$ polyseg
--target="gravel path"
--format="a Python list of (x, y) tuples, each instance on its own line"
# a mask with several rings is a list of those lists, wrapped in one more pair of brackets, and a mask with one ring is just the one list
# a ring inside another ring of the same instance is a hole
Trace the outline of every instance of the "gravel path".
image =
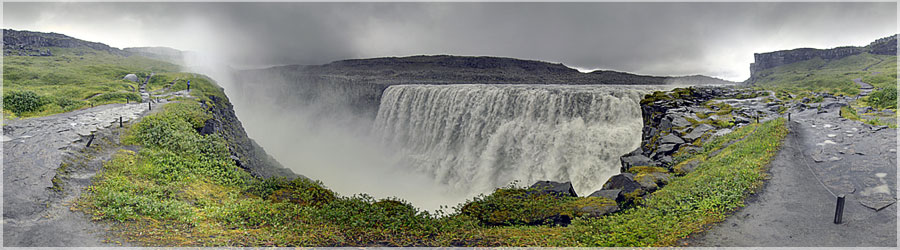
[[(695, 246), (708, 246), (783, 247), (803, 246), (808, 247), (897, 246), (896, 214), (896, 129), (871, 126), (839, 117), (837, 108), (833, 108), (821, 114), (814, 109), (792, 114), (791, 131), (782, 149), (770, 165), (770, 177), (762, 191), (749, 199), (747, 206), (727, 218), (724, 222), (714, 225), (705, 232), (694, 235), (682, 243)], [(847, 195), (842, 224), (833, 224), (836, 199), (831, 193)]]
[[(140, 117), (148, 111), (148, 103), (113, 104), (44, 117), (7, 121), (3, 131), (3, 246), (91, 246), (106, 245), (98, 232), (100, 228), (91, 222), (80, 212), (71, 212), (64, 203), (74, 199), (71, 194), (79, 192), (62, 192), (54, 191), (52, 179), (57, 175), (57, 170), (65, 159), (78, 155), (88, 141), (91, 134), (117, 124), (120, 115), (125, 123)], [(82, 178), (87, 186), (90, 178)], [(99, 135), (94, 144), (100, 144)]]
[(853, 79), (853, 82), (859, 85), (860, 85), (860, 96), (866, 96), (872, 92), (874, 88), (873, 86), (867, 83), (861, 81), (861, 78), (855, 78), (857, 79)]

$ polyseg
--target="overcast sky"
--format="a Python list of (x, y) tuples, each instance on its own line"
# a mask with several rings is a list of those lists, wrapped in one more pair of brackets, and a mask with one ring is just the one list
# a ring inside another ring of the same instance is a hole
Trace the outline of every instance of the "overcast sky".
[(228, 56), (237, 65), (319, 64), (341, 59), (424, 54), (489, 55), (558, 62), (580, 69), (608, 69), (654, 75), (678, 75), (701, 74), (739, 81), (747, 78), (754, 53), (801, 47), (826, 48), (847, 45), (865, 45), (874, 40), (897, 32), (897, 3), (10, 3), (3, 3), (3, 27), (8, 28), (60, 33), (121, 48), (139, 46), (163, 46)]

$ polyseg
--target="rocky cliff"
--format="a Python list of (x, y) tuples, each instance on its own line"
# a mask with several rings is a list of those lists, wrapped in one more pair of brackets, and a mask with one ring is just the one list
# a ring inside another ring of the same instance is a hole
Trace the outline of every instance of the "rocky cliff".
[(55, 33), (46, 33), (26, 31), (20, 31), (8, 29), (3, 29), (3, 45), (4, 55), (35, 56), (48, 56), (52, 55), (46, 47), (73, 48), (83, 47), (101, 51), (105, 51), (113, 54), (127, 56), (128, 52), (114, 48), (102, 43), (90, 42)]
[(765, 53), (754, 53), (754, 62), (750, 64), (751, 76), (751, 83), (758, 72), (783, 65), (804, 61), (816, 58), (821, 58), (827, 60), (833, 60), (863, 53), (879, 54), (884, 55), (896, 55), (897, 51), (897, 36), (891, 36), (879, 39), (864, 47), (848, 46), (826, 49), (803, 48), (777, 51)]
[(294, 173), (280, 164), (276, 159), (266, 153), (264, 149), (253, 140), (248, 137), (240, 121), (236, 116), (231, 103), (226, 99), (214, 96), (209, 96), (211, 103), (204, 103), (204, 106), (211, 115), (212, 113), (212, 118), (206, 121), (205, 125), (199, 132), (204, 135), (216, 133), (226, 139), (231, 154), (231, 158), (235, 161), (237, 165), (254, 175), (265, 178), (274, 177), (285, 177), (291, 179), (304, 176)]

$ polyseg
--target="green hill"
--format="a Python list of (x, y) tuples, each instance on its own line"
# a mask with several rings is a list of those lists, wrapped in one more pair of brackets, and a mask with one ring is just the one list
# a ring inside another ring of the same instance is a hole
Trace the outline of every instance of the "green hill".
[(153, 74), (146, 90), (151, 91), (162, 89), (170, 83), (176, 82), (168, 91), (184, 90), (186, 80), (192, 79), (192, 83), (209, 84), (208, 79), (192, 74), (180, 72), (180, 66), (138, 55), (102, 44), (84, 41), (59, 34), (8, 30), (4, 30), (3, 84), (4, 108), (4, 118), (44, 116), (103, 104), (141, 101), (139, 91), (140, 83), (122, 79), (129, 74), (135, 74), (142, 80)]

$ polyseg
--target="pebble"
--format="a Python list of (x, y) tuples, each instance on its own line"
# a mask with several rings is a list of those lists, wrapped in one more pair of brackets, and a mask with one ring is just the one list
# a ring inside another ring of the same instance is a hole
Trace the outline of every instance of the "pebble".
[(834, 134), (827, 134), (827, 137), (832, 138), (836, 137), (838, 135)]
[(842, 158), (834, 156), (833, 156), (829, 158), (829, 161), (838, 161), (842, 159)]
[(833, 141), (829, 140), (825, 140), (824, 143), (825, 144), (838, 144)]

